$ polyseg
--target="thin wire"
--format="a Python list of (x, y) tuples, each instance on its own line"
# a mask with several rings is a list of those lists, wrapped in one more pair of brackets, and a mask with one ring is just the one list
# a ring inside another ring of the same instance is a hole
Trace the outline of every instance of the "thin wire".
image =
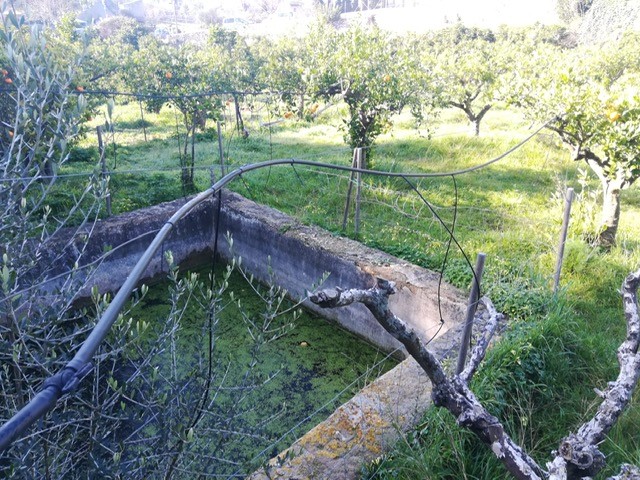
[[(281, 159), (282, 163), (293, 165), (297, 163), (311, 167), (310, 169), (316, 169), (314, 167), (321, 167), (344, 171), (359, 171), (366, 174), (380, 176), (401, 178), (405, 180), (440, 221), (450, 234), (448, 227), (442, 221), (435, 211), (434, 207), (429, 204), (408, 178), (435, 178), (439, 177), (460, 175), (483, 169), (504, 158), (528, 142), (548, 124), (554, 120), (555, 118), (548, 121), (516, 145), (499, 156), (481, 164), (465, 169), (455, 171), (438, 173), (403, 173), (385, 172), (370, 170), (358, 169), (351, 167), (321, 163), (311, 163), (294, 159)], [(250, 165), (238, 168), (241, 172), (239, 176), (252, 197), (252, 193), (242, 175), (242, 171), (252, 166)], [(463, 254), (469, 266), (470, 262), (459, 245), (456, 239), (456, 244)], [(25, 292), (40, 285), (35, 285), (20, 292)], [(475, 272), (472, 267), (471, 269), (475, 278)], [(62, 274), (52, 279), (60, 278)], [(148, 235), (152, 231), (142, 235)], [(71, 174), (77, 176), (81, 174)], [(92, 262), (89, 266), (96, 262)]]
[(291, 164), (293, 165), (291, 165), (296, 177), (299, 182), (301, 186), (305, 186), (305, 184), (304, 182), (298, 173), (295, 167), (295, 165)]
[[(80, 173), (61, 174), (53, 175), (42, 175), (31, 177), (10, 177), (0, 178), (0, 183), (5, 182), (17, 181), (42, 180), (75, 178), (96, 176), (95, 172), (82, 172)], [(142, 169), (120, 170), (112, 170), (108, 172), (109, 177), (124, 174), (160, 173), (181, 171), (181, 167), (169, 167), (165, 168)], [(193, 166), (194, 170), (210, 170), (212, 166), (208, 166)], [(213, 167), (219, 168), (218, 164)]]
[[(269, 134), (270, 159), (273, 160), (273, 145), (272, 136), (271, 107), (271, 97), (268, 97), (268, 104), (267, 108), (268, 122), (267, 122)], [(271, 174), (271, 167), (269, 167), (266, 181), (265, 182), (265, 189), (268, 184)]]
[(247, 192), (251, 198), (251, 200), (255, 201), (255, 199), (251, 190), (248, 184), (244, 178), (243, 175), (239, 175), (239, 178), (242, 182), (247, 191)]
[[(142, 99), (166, 99), (170, 100), (177, 99), (194, 98), (209, 97), (223, 95), (251, 95), (255, 96), (260, 95), (266, 95), (270, 96), (291, 94), (298, 95), (302, 92), (292, 91), (288, 91), (266, 90), (262, 91), (250, 90), (208, 90), (200, 93), (184, 94), (165, 94), (134, 92), (128, 92), (115, 90), (97, 89), (84, 89), (81, 93), (76, 89), (72, 89), (69, 93), (77, 95), (88, 95), (117, 96), (132, 97)], [(18, 91), (17, 87), (12, 88), (7, 86), (0, 88), (0, 93), (10, 93)]]
[(467, 264), (470, 268), (475, 278), (476, 276), (475, 272), (471, 263), (466, 253), (454, 235), (453, 232), (446, 224), (431, 205), (424, 197), (412, 182), (409, 181), (408, 178), (403, 177), (405, 180), (425, 204), (443, 227), (449, 235), (451, 240), (455, 243), (458, 249), (463, 256)]
[[(395, 173), (375, 171), (317, 162), (298, 160), (292, 158), (251, 164), (243, 166), (229, 173), (208, 190), (197, 195), (179, 209), (171, 218), (178, 220), (188, 213), (193, 207), (208, 198), (209, 192), (214, 192), (223, 187), (237, 177), (242, 179), (243, 173), (275, 165), (306, 165), (311, 167), (326, 168), (337, 170), (362, 172), (371, 175), (403, 178), (414, 190), (440, 221), (460, 250), (468, 264), (471, 265), (466, 254), (449, 228), (441, 219), (415, 186), (407, 178), (431, 178), (455, 175), (471, 172), (487, 166), (505, 157), (528, 141), (544, 127), (540, 127), (536, 132), (520, 143), (495, 159), (480, 165), (455, 172), (423, 174)], [(142, 275), (142, 270), (154, 253), (163, 242), (170, 229), (165, 229), (166, 225), (160, 231), (135, 265), (134, 270), (127, 279), (114, 298), (113, 302), (94, 327), (89, 337), (83, 342), (75, 356), (61, 372), (70, 370), (77, 371), (77, 364), (87, 365), (87, 359), (93, 354), (108, 331), (117, 314), (133, 289), (133, 282)], [(59, 393), (50, 398), (45, 388), (16, 414), (12, 418), (19, 422), (17, 432), (26, 428), (35, 421), (35, 417), (26, 415), (27, 409), (39, 401), (43, 409), (37, 417), (41, 416), (52, 408), (59, 398)], [(8, 446), (13, 440), (14, 434), (6, 437)], [(471, 269), (475, 278), (475, 271)]]
[[(92, 95), (115, 96), (121, 96), (145, 99), (168, 99), (166, 100), (210, 97), (224, 95), (252, 96), (263, 95), (271, 96), (285, 94), (300, 94), (300, 92), (266, 90), (262, 91), (250, 90), (208, 90), (200, 93), (184, 94), (162, 94), (134, 92), (126, 92), (114, 90), (99, 90), (86, 89), (80, 93), (74, 89), (70, 93), (78, 95)], [(1, 91), (15, 91), (7, 88)]]
[[(214, 328), (214, 307), (210, 304), (207, 319), (209, 324), (208, 335), (208, 366), (207, 375), (204, 392), (202, 393), (200, 405), (198, 406), (197, 413), (192, 422), (190, 428), (194, 428), (202, 417), (204, 410), (205, 404), (208, 399), (213, 375), (213, 356), (214, 336), (213, 332)], [(215, 285), (214, 281), (216, 258), (218, 247), (219, 228), (221, 212), (222, 190), (218, 190), (217, 195), (218, 199), (215, 219), (214, 224), (215, 231), (214, 236), (214, 243), (211, 266), (210, 283), (210, 289), (213, 295)]]

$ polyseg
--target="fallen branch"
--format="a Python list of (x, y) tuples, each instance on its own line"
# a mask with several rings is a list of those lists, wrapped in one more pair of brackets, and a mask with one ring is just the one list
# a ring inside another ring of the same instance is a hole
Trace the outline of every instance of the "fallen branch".
[[(552, 453), (555, 458), (547, 464), (548, 472), (541, 468), (505, 431), (501, 423), (484, 408), (469, 388), (468, 384), (484, 358), (489, 344), (502, 317), (487, 298), (481, 299), (490, 316), (483, 333), (473, 350), (467, 366), (459, 375), (448, 376), (438, 359), (429, 351), (416, 331), (390, 311), (388, 304), (388, 296), (396, 292), (394, 283), (379, 279), (376, 286), (366, 290), (358, 289), (342, 290), (338, 288), (320, 291), (310, 296), (312, 302), (324, 308), (333, 308), (358, 303), (364, 304), (387, 332), (400, 341), (429, 377), (432, 383), (432, 397), (435, 405), (445, 408), (455, 416), (458, 424), (472, 431), (483, 443), (487, 444), (514, 477), (520, 480), (546, 479), (551, 480), (589, 479), (605, 466), (605, 458), (598, 446), (604, 439), (628, 404), (640, 377), (640, 356), (638, 350), (640, 339), (640, 318), (638, 312), (637, 292), (640, 279), (640, 270), (626, 277), (622, 290), (624, 309), (627, 325), (627, 337), (618, 350), (620, 373), (615, 382), (611, 382), (605, 392), (601, 392), (603, 401), (593, 418), (580, 427), (577, 432), (563, 439), (558, 450)], [(636, 467), (624, 464), (619, 475), (608, 480), (640, 479), (640, 470)]]

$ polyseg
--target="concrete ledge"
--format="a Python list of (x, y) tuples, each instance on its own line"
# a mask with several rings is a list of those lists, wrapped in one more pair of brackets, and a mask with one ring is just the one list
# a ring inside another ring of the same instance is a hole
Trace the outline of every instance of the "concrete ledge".
[[(417, 424), (424, 413), (431, 405), (431, 384), (423, 370), (412, 358), (408, 358), (366, 387), (350, 400), (339, 408), (326, 420), (304, 435), (290, 447), (268, 462), (268, 466), (250, 475), (249, 480), (300, 479), (353, 480), (359, 478), (362, 466), (373, 461), (392, 447), (402, 434)], [(430, 348), (442, 361), (450, 353), (456, 354), (461, 332), (461, 324), (431, 343)]]

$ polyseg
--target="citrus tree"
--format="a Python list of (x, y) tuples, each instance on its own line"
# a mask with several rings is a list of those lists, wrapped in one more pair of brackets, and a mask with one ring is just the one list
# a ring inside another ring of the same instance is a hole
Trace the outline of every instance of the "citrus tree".
[(204, 59), (208, 75), (214, 75), (218, 78), (217, 85), (219, 89), (228, 92), (233, 100), (237, 129), (244, 137), (248, 136), (248, 132), (245, 128), (240, 105), (245, 92), (259, 90), (258, 72), (262, 61), (262, 57), (254, 55), (253, 50), (249, 48), (245, 39), (236, 32), (225, 30), (214, 25), (210, 30)]
[(258, 46), (260, 56), (264, 58), (260, 73), (261, 82), (268, 90), (276, 92), (280, 101), (288, 111), (295, 112), (300, 120), (305, 117), (305, 99), (309, 88), (308, 75), (308, 63), (309, 53), (307, 49), (307, 42), (295, 42), (285, 36), (275, 39), (263, 39)]
[(500, 43), (490, 30), (471, 28), (458, 24), (458, 25), (435, 32), (426, 41), (423, 57), (423, 65), (433, 63), (434, 75), (439, 84), (440, 98), (444, 106), (457, 108), (463, 111), (471, 125), (473, 133), (478, 136), (480, 132), (480, 123), (494, 103), (500, 79), (504, 76), (506, 65), (500, 53)]
[(637, 52), (640, 47), (640, 37), (636, 34), (600, 47), (595, 51), (584, 48), (562, 51), (550, 45), (539, 46), (530, 56), (529, 69), (524, 68), (514, 81), (519, 83), (517, 102), (525, 106), (527, 111), (533, 118), (543, 121), (553, 119), (548, 125), (572, 151), (573, 159), (585, 162), (600, 180), (603, 192), (600, 226), (596, 234), (596, 244), (608, 248), (615, 244), (621, 208), (621, 191), (631, 186), (640, 176), (640, 92), (637, 86), (640, 79), (640, 61)]
[(421, 84), (417, 57), (411, 53), (401, 38), (394, 37), (374, 26), (355, 26), (346, 31), (337, 31), (326, 24), (315, 29), (310, 35), (308, 40), (315, 54), (310, 59), (309, 76), (313, 96), (327, 100), (336, 96), (346, 103), (349, 115), (344, 119), (345, 141), (352, 147), (369, 147), (382, 132), (391, 125), (391, 115), (399, 112), (406, 106), (418, 103)]
[(125, 82), (131, 91), (141, 95), (148, 109), (158, 112), (164, 104), (169, 104), (179, 112), (181, 122), (186, 132), (184, 138), (178, 137), (179, 144), (182, 188), (186, 192), (194, 192), (195, 152), (195, 134), (198, 128), (204, 129), (207, 118), (216, 118), (220, 115), (222, 102), (218, 96), (213, 93), (220, 90), (221, 80), (219, 72), (213, 68), (207, 51), (191, 44), (176, 46), (162, 44), (149, 35), (139, 39), (139, 48), (134, 50), (124, 71)]

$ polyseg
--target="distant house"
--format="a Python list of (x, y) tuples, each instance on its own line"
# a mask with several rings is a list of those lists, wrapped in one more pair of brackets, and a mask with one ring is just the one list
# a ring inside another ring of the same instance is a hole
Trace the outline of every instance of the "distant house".
[(125, 3), (120, 3), (120, 13), (131, 17), (141, 22), (144, 22), (146, 18), (146, 11), (145, 4), (144, 0), (132, 0)]
[(77, 19), (88, 24), (92, 24), (97, 22), (102, 19), (115, 15), (119, 15), (119, 11), (118, 7), (113, 0), (95, 0), (91, 3), (79, 13)]

